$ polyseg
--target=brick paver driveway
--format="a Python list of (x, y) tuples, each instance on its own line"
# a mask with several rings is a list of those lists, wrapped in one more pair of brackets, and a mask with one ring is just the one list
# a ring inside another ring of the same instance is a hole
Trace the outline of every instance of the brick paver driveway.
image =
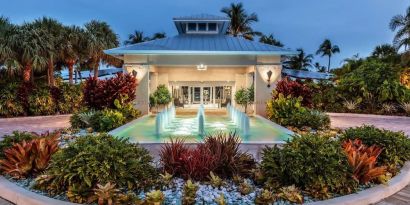
[(41, 133), (47, 131), (51, 131), (62, 128), (66, 128), (70, 126), (69, 121), (70, 115), (54, 115), (52, 116), (44, 116), (28, 117), (6, 118), (0, 118), (0, 138), (5, 135), (11, 133), (16, 130), (23, 131), (27, 131)]

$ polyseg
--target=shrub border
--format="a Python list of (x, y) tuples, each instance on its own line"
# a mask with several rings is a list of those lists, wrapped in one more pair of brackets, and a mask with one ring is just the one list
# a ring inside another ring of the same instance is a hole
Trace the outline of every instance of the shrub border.
[(306, 205), (349, 205), (347, 204), (364, 205), (373, 204), (378, 202), (400, 191), (410, 183), (410, 161), (407, 161), (402, 168), (399, 174), (392, 178), (388, 183), (388, 185), (381, 184), (371, 188), (355, 193), (327, 200), (309, 203)]
[[(398, 175), (394, 177), (389, 181), (388, 186), (382, 184), (356, 193), (327, 200), (309, 203), (306, 205), (346, 205), (350, 204), (361, 205), (366, 205), (376, 203), (398, 192), (405, 187), (410, 183), (410, 163), (408, 160), (405, 164)], [(21, 187), (9, 181), (1, 175), (0, 177), (0, 197), (1, 197), (17, 205), (77, 205), (74, 203), (67, 202), (54, 199), (32, 192)]]

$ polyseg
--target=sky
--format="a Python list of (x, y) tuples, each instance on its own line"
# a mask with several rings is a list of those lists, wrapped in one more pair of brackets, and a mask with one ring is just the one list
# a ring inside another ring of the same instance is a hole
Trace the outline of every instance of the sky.
[[(127, 36), (135, 30), (141, 30), (147, 35), (151, 35), (156, 32), (166, 32), (168, 36), (175, 36), (177, 32), (172, 21), (172, 17), (204, 13), (219, 15), (223, 15), (220, 11), (222, 7), (228, 6), (233, 2), (242, 2), (248, 13), (254, 12), (259, 16), (259, 21), (253, 25), (253, 29), (268, 34), (273, 33), (275, 37), (285, 44), (285, 47), (294, 49), (303, 48), (308, 53), (314, 54), (323, 40), (327, 37), (342, 50), (332, 58), (332, 67), (338, 67), (344, 59), (357, 54), (363, 57), (369, 55), (376, 45), (392, 42), (394, 34), (388, 27), (390, 20), (394, 15), (404, 14), (406, 9), (410, 4), (410, 0), (244, 0), (240, 1), (232, 0), (104, 0), (0, 0), (0, 15), (6, 16), (14, 23), (18, 24), (45, 16), (52, 17), (68, 25), (74, 24), (81, 25), (93, 19), (105, 21), (110, 24), (122, 42), (127, 39)], [(315, 56), (314, 62), (318, 62), (327, 66), (327, 57)]]

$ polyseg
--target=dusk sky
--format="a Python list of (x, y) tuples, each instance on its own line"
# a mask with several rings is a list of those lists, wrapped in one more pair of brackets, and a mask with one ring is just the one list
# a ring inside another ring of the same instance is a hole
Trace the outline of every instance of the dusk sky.
[[(341, 53), (336, 55), (332, 61), (332, 67), (338, 67), (342, 60), (357, 53), (361, 56), (367, 56), (377, 44), (391, 43), (394, 33), (388, 29), (389, 20), (396, 14), (404, 14), (406, 9), (410, 4), (410, 0), (244, 0), (240, 1), (226, 0), (113, 0), (67, 0), (63, 1), (53, 0), (1, 0), (0, 15), (8, 17), (14, 23), (20, 23), (44, 16), (54, 17), (65, 24), (72, 24), (81, 25), (92, 19), (102, 20), (108, 22), (119, 36), (122, 43), (133, 30), (142, 30), (147, 35), (157, 32), (166, 32), (169, 37), (178, 34), (172, 22), (172, 17), (203, 13), (223, 15), (220, 11), (221, 7), (228, 6), (232, 2), (243, 2), (248, 13), (256, 12), (260, 21), (254, 25), (254, 29), (267, 34), (271, 33), (289, 48), (303, 48), (309, 53), (314, 54), (322, 41), (327, 37), (340, 47)], [(326, 65), (327, 59), (316, 55), (314, 60)]]

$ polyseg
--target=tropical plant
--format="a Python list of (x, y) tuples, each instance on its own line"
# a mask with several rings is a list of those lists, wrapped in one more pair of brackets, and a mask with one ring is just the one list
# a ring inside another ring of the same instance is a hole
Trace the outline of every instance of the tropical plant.
[(91, 126), (95, 131), (106, 132), (107, 132), (121, 126), (122, 125), (126, 122), (126, 118), (124, 116), (120, 111), (109, 109), (105, 109), (100, 111), (96, 111), (92, 116), (90, 120), (91, 124)]
[(247, 113), (247, 109), (248, 105), (253, 104), (254, 102), (254, 87), (252, 86), (248, 88), (242, 88), (236, 91), (235, 94), (235, 102), (238, 104), (243, 106), (244, 108), (244, 112)]
[(402, 166), (404, 162), (410, 159), (410, 141), (406, 135), (402, 132), (395, 132), (387, 130), (377, 128), (373, 126), (364, 125), (356, 128), (350, 128), (345, 130), (341, 136), (341, 140), (353, 140), (358, 139), (362, 141), (364, 145), (369, 146), (375, 145), (382, 148), (383, 150), (379, 156), (377, 164), (381, 166), (388, 166), (388, 171), (394, 174), (396, 174), (398, 170), (398, 166)]
[(253, 40), (254, 36), (258, 36), (262, 34), (261, 33), (253, 30), (251, 26), (253, 25), (251, 24), (258, 22), (258, 18), (256, 13), (254, 13), (248, 14), (243, 7), (243, 3), (231, 3), (229, 7), (225, 7), (221, 9), (221, 12), (225, 14), (230, 20), (230, 25), (227, 31), (228, 34), (235, 36), (241, 36), (249, 40)]
[(255, 204), (258, 205), (271, 205), (276, 201), (275, 196), (272, 192), (266, 189), (262, 189), (260, 193), (256, 196), (255, 200)]
[(216, 199), (215, 197), (215, 202), (219, 205), (227, 205), (227, 203), (223, 193), (221, 193)]
[[(68, 191), (67, 195), (77, 196), (80, 193), (79, 199), (88, 198), (93, 194), (92, 190), (98, 184), (105, 184), (114, 180), (118, 187), (126, 187), (130, 190), (136, 190), (149, 189), (157, 176), (155, 168), (151, 165), (152, 159), (147, 150), (135, 144), (128, 143), (126, 139), (116, 138), (106, 134), (100, 134), (98, 135), (89, 135), (79, 138), (62, 150), (54, 155), (49, 167), (44, 174), (48, 176), (47, 180), (38, 185), (37, 188), (49, 191), (55, 194), (59, 194), (63, 192)], [(78, 202), (76, 197), (69, 200)]]
[(43, 31), (42, 33), (44, 41), (39, 43), (46, 45), (46, 49), (43, 56), (47, 59), (47, 73), (48, 83), (51, 87), (55, 85), (54, 78), (54, 69), (55, 63), (58, 59), (59, 51), (59, 47), (63, 42), (63, 34), (64, 28), (62, 24), (56, 20), (48, 17), (45, 17), (38, 19), (33, 22), (33, 26)]
[(0, 116), (3, 116), (7, 117), (23, 115), (25, 112), (24, 106), (23, 105), (16, 94), (16, 90), (18, 90), (20, 85), (17, 83), (9, 83), (0, 89)]
[(328, 72), (330, 72), (331, 59), (332, 55), (337, 54), (335, 53), (340, 53), (340, 49), (337, 45), (333, 45), (331, 41), (329, 39), (325, 39), (322, 44), (321, 44), (316, 52), (316, 55), (322, 55), (322, 57), (324, 56), (328, 56)]
[(105, 108), (116, 108), (115, 100), (120, 100), (122, 104), (131, 103), (135, 98), (136, 88), (137, 84), (136, 80), (131, 74), (127, 74), (117, 73), (115, 77), (105, 80), (99, 80), (96, 78), (91, 77), (87, 79), (84, 85), (83, 91), (84, 95), (84, 102), (87, 107), (99, 110)]
[(282, 148), (274, 147), (267, 147), (263, 149), (261, 167), (264, 174), (268, 181), (276, 181), (285, 186), (295, 185), (304, 189), (311, 189), (315, 193), (325, 191), (320, 195), (325, 196), (330, 196), (330, 193), (341, 193), (345, 194), (353, 192), (357, 188), (357, 183), (351, 178), (352, 174), (346, 157), (343, 150), (340, 145), (340, 142), (317, 134), (308, 134), (299, 136), (293, 136), (292, 140), (285, 144)]
[(5, 173), (8, 174), (14, 178), (24, 178), (36, 173), (40, 173), (46, 169), (48, 165), (52, 155), (58, 150), (58, 142), (59, 133), (50, 134), (48, 133), (41, 137), (35, 138), (27, 142), (24, 140), (18, 143), (13, 144), (13, 146), (4, 150), (4, 159), (0, 160), (0, 170)]
[(389, 44), (383, 44), (375, 47), (371, 55), (374, 57), (382, 59), (386, 59), (391, 57), (393, 56), (397, 56), (397, 49), (393, 46)]
[(397, 109), (395, 105), (391, 103), (384, 103), (382, 106), (382, 112), (389, 114), (391, 114), (397, 111)]
[(298, 53), (299, 54), (291, 57), (288, 57), (286, 61), (284, 61), (284, 67), (292, 69), (301, 70), (308, 70), (312, 65), (313, 55), (311, 54), (306, 54), (304, 50), (301, 48), (297, 48), (299, 49), (296, 49)]
[(272, 92), (273, 96), (271, 97), (275, 98), (279, 95), (276, 94), (282, 93), (285, 96), (291, 96), (295, 98), (302, 97), (302, 104), (303, 106), (312, 107), (312, 91), (307, 85), (303, 83), (298, 81), (294, 81), (287, 77), (284, 78), (277, 83), (275, 90), (278, 92)]
[(313, 63), (315, 64), (313, 65), (317, 71), (318, 72), (326, 72), (326, 67), (321, 65), (319, 62), (315, 62), (317, 63)]
[(196, 183), (192, 183), (192, 181), (191, 180), (187, 180), (184, 186), (184, 190), (183, 195), (182, 204), (186, 205), (190, 205), (195, 204), (196, 200), (196, 193), (199, 188), (199, 185)]
[(400, 105), (401, 109), (403, 109), (407, 115), (410, 115), (410, 102), (402, 102)]
[(163, 204), (163, 203), (165, 199), (165, 195), (159, 190), (154, 190), (146, 194), (145, 204), (146, 203), (148, 205), (159, 205)]
[(376, 165), (377, 159), (383, 149), (375, 145), (369, 146), (363, 145), (361, 140), (357, 139), (353, 140), (348, 140), (343, 142), (342, 146), (347, 156), (349, 163), (353, 170), (353, 178), (360, 183), (367, 184), (374, 179), (386, 174), (386, 167), (384, 166), (379, 167)]
[(296, 186), (292, 185), (292, 186), (283, 187), (279, 189), (278, 197), (293, 203), (302, 204), (303, 204), (304, 199), (302, 194), (301, 192)]
[(28, 105), (29, 103), (28, 112), (32, 115), (47, 115), (54, 114), (56, 111), (56, 106), (55, 101), (54, 101), (49, 89), (45, 88), (36, 88), (38, 89), (34, 89), (32, 93), (28, 96)]
[(92, 20), (84, 25), (86, 33), (83, 35), (87, 35), (87, 42), (84, 44), (87, 45), (87, 53), (89, 57), (88, 62), (89, 66), (94, 70), (94, 77), (98, 77), (98, 69), (101, 62), (111, 64), (115, 63), (115, 58), (111, 57), (104, 53), (104, 50), (116, 47), (120, 46), (119, 45), (118, 37), (107, 23), (102, 21)]
[[(354, 111), (358, 108), (358, 104), (359, 105), (361, 100), (357, 100), (353, 101), (346, 100), (343, 102), (343, 106), (348, 110), (350, 111)], [(357, 98), (360, 99), (362, 98)]]
[(4, 153), (5, 149), (12, 147), (15, 144), (17, 144), (23, 141), (27, 141), (26, 142), (30, 141), (35, 138), (39, 136), (39, 135), (35, 133), (27, 132), (13, 131), (12, 134), (3, 136), (2, 140), (0, 142), (0, 159), (3, 158), (4, 158)]
[(98, 205), (106, 205), (104, 204), (110, 205), (114, 204), (114, 199), (116, 198), (119, 191), (119, 190), (115, 188), (116, 184), (114, 183), (109, 182), (104, 185), (98, 184), (97, 183), (97, 188), (95, 188), (93, 189), (94, 193), (94, 196), (90, 197), (88, 200), (89, 203), (96, 201), (97, 201)]
[(274, 34), (270, 34), (268, 35), (262, 35), (259, 40), (259, 42), (275, 46), (280, 47), (284, 47), (284, 45), (278, 40), (272, 35)]
[(129, 34), (128, 38), (129, 39), (124, 42), (125, 46), (126, 45), (134, 44), (143, 42), (157, 39), (161, 39), (166, 37), (166, 35), (164, 32), (160, 32), (154, 33), (152, 37), (146, 37), (142, 31), (135, 30), (134, 33), (130, 34)]
[(410, 44), (410, 7), (408, 7), (405, 15), (397, 15), (392, 18), (390, 22), (389, 26), (392, 31), (396, 31), (397, 29), (397, 32), (394, 38), (393, 43), (397, 49), (398, 48), (404, 47), (404, 50), (408, 50), (407, 49)]
[(247, 181), (244, 181), (240, 183), (238, 187), (239, 192), (243, 195), (247, 195), (252, 192), (253, 188), (252, 187)]
[(153, 96), (156, 100), (157, 104), (162, 105), (166, 105), (171, 102), (172, 98), (171, 99), (171, 95), (168, 89), (165, 85), (161, 84), (160, 86), (159, 84), (153, 95)]
[(224, 182), (220, 177), (216, 175), (211, 171), (209, 176), (208, 177), (209, 180), (211, 185), (215, 188), (220, 188), (224, 183)]

